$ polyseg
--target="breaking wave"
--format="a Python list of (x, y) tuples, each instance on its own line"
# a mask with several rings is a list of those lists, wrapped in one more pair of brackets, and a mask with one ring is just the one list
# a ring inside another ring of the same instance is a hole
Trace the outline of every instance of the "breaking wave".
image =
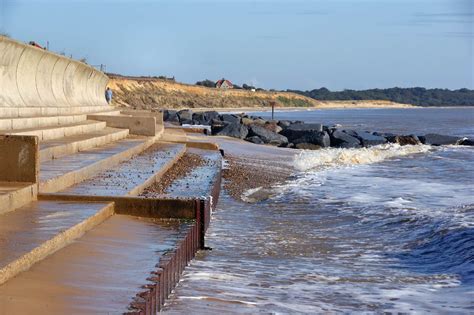
[(329, 167), (346, 166), (351, 165), (376, 163), (387, 159), (414, 154), (425, 153), (431, 150), (433, 147), (426, 145), (413, 145), (401, 146), (397, 144), (386, 144), (367, 148), (354, 148), (348, 149), (338, 148), (340, 149), (332, 148), (317, 150), (304, 150), (295, 157), (294, 164), (295, 168), (299, 171), (307, 171), (313, 169), (323, 169)]

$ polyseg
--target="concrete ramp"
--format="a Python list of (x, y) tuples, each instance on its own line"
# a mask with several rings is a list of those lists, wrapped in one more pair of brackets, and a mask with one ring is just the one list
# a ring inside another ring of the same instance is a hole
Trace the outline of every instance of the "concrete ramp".
[(69, 109), (84, 113), (101, 111), (101, 108), (108, 108), (104, 95), (105, 89), (109, 79), (105, 74), (84, 63), (29, 45), (24, 44), (0, 35), (0, 117), (20, 117), (51, 116), (60, 113), (67, 113)]

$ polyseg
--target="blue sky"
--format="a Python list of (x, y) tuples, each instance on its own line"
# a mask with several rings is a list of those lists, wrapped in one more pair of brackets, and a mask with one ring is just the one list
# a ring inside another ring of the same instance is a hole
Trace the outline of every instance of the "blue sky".
[(175, 76), (178, 81), (192, 83), (206, 78), (214, 80), (225, 77), (238, 84), (247, 83), (266, 88), (285, 89), (309, 89), (326, 87), (332, 90), (422, 86), (455, 89), (465, 87), (474, 89), (474, 0), (253, 0), (173, 0), (137, 1), (79, 0), (64, 1), (52, 0), (0, 0), (0, 31), (8, 33), (13, 38), (24, 41), (34, 40), (44, 45), (49, 40), (51, 50), (71, 54), (76, 58), (86, 58), (90, 64), (106, 64), (109, 72), (133, 75), (160, 75)]

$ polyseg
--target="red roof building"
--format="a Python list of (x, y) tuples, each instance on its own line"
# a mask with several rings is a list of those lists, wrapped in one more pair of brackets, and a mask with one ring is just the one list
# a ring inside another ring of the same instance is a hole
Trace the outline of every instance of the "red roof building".
[(229, 80), (223, 79), (217, 81), (215, 86), (216, 88), (225, 89), (232, 89), (233, 87), (233, 85)]

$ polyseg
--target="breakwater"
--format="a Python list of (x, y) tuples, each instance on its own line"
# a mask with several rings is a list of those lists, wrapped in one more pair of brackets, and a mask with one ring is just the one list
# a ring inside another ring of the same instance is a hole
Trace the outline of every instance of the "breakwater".
[(336, 148), (354, 148), (369, 147), (389, 143), (395, 143), (401, 145), (411, 145), (424, 144), (437, 146), (442, 145), (474, 145), (474, 141), (466, 137), (430, 133), (426, 134), (397, 134), (380, 131), (358, 131), (337, 125), (329, 126), (318, 123), (306, 123), (300, 120), (268, 120), (261, 117), (242, 114), (220, 114), (214, 111), (194, 113), (190, 110), (175, 111), (171, 110), (164, 110), (164, 121), (184, 125), (202, 125), (210, 127), (210, 134), (220, 136), (227, 136), (241, 139), (257, 144), (267, 144), (279, 147), (314, 150), (331, 147)]

